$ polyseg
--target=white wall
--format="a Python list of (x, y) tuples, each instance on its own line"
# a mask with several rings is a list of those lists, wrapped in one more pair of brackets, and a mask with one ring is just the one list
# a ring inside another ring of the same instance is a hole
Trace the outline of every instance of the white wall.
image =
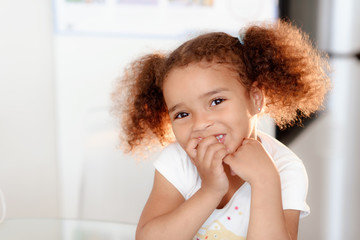
[(328, 155), (330, 146), (329, 143), (331, 137), (331, 133), (329, 130), (331, 127), (331, 121), (328, 111), (320, 115), (317, 120), (311, 123), (289, 146), (302, 160), (306, 168), (309, 179), (309, 185), (307, 202), (311, 210), (311, 214), (300, 221), (299, 228), (299, 239), (307, 239), (311, 240), (320, 239), (326, 239), (323, 229), (325, 228), (324, 217), (326, 209), (325, 202), (326, 204), (326, 182), (327, 172), (326, 163), (329, 157)]
[(51, 1), (47, 0), (17, 1), (7, 0), (0, 0), (0, 7), (0, 186), (4, 192), (7, 204), (7, 218), (30, 217), (55, 217), (59, 215), (58, 196), (58, 175), (56, 157), (55, 116), (53, 65), (52, 22)]
[[(59, 166), (60, 178), (60, 196), (61, 216), (67, 218), (86, 218), (123, 221), (135, 223), (152, 187), (153, 169), (149, 162), (134, 166), (134, 160), (115, 151), (118, 141), (112, 136), (120, 130), (114, 127), (108, 114), (110, 94), (113, 89), (113, 82), (121, 73), (126, 65), (140, 56), (158, 50), (162, 51), (172, 49), (190, 36), (180, 31), (179, 36), (166, 35), (161, 37), (154, 35), (124, 34), (119, 29), (119, 34), (106, 34), (96, 31), (96, 27), (91, 31), (61, 31), (61, 26), (55, 39), (56, 98)], [(220, 16), (221, 21), (213, 18), (205, 22), (209, 25), (216, 23), (225, 29), (230, 29), (233, 33), (246, 22), (246, 18), (236, 20), (239, 24), (235, 30), (227, 26), (229, 22)], [(260, 1), (254, 4), (261, 11), (257, 17), (266, 19), (275, 17), (273, 9), (258, 5)], [(138, 185), (136, 195), (142, 201), (130, 201), (132, 195), (128, 194), (128, 183)], [(73, 26), (75, 30), (79, 23), (86, 15), (89, 5), (76, 15), (81, 17), (74, 20)], [(220, 8), (219, 12), (227, 17), (233, 18), (226, 9)], [(110, 14), (103, 21), (110, 20), (119, 21)], [(143, 26), (137, 25), (134, 31), (143, 32)], [(272, 7), (276, 6), (274, 1), (264, 1)], [(182, 21), (183, 26), (189, 26), (192, 21)], [(169, 24), (169, 28), (176, 32), (176, 25)], [(115, 5), (107, 6), (109, 11), (119, 6)], [(144, 20), (154, 18), (148, 12)], [(216, 1), (220, 5), (226, 5), (224, 1)], [(103, 174), (106, 168), (110, 170), (107, 174)], [(67, 22), (60, 15), (58, 19)], [(128, 205), (128, 209), (124, 210), (124, 205)], [(185, 32), (192, 32), (187, 27)], [(187, 16), (182, 13), (177, 16)], [(180, 7), (180, 11), (187, 11)], [(132, 22), (131, 18), (125, 20)], [(108, 27), (105, 23), (104, 30)], [(59, 7), (57, 13), (61, 12)]]
[[(345, 1), (339, 0), (318, 0), (318, 11), (317, 34), (316, 39), (319, 47), (323, 50), (332, 53), (331, 60), (332, 69), (331, 76), (333, 88), (328, 97), (327, 111), (302, 134), (291, 146), (303, 159), (308, 170), (310, 183), (308, 201), (312, 211), (311, 215), (302, 221), (300, 231), (300, 239), (357, 239), (359, 235), (358, 221), (360, 212), (357, 204), (360, 200), (359, 175), (360, 164), (359, 159), (360, 155), (359, 144), (360, 128), (358, 122), (360, 116), (359, 95), (360, 62), (353, 56), (360, 50), (360, 18), (358, 13), (360, 8), (360, 2), (356, 0), (349, 0)], [(314, 24), (308, 21), (309, 25)]]
[[(82, 210), (78, 208), (82, 164), (86, 157), (84, 153), (91, 128), (88, 115), (107, 110), (112, 81), (118, 76), (125, 63), (136, 57), (133, 52), (150, 52), (154, 49), (162, 49), (172, 47), (179, 40), (169, 39), (160, 41), (156, 39), (140, 39), (85, 36), (78, 35), (70, 36), (53, 34), (53, 16), (52, 1), (48, 0), (17, 1), (1, 0), (0, 5), (0, 186), (6, 197), (8, 218), (33, 217), (77, 217)], [(137, 217), (137, 212), (133, 219)]]
[[(112, 122), (113, 118), (109, 115), (110, 107), (110, 97), (115, 79), (119, 77), (125, 66), (132, 60), (143, 54), (152, 52), (156, 49), (168, 49), (177, 41), (171, 40), (147, 39), (117, 38), (97, 36), (93, 37), (85, 36), (75, 36), (57, 35), (55, 39), (55, 53), (57, 113), (58, 118), (57, 122), (60, 181), (60, 194), (61, 216), (67, 218), (87, 217), (96, 218), (94, 214), (81, 214), (80, 202), (88, 205), (87, 201), (94, 202), (94, 198), (81, 199), (81, 187), (93, 190), (93, 195), (101, 193), (104, 187), (112, 188), (114, 194), (101, 196), (116, 199), (117, 189), (125, 189), (127, 183), (135, 183), (121, 174), (122, 170), (117, 167), (123, 166), (135, 174), (134, 159), (125, 156), (121, 156), (120, 150), (116, 149), (119, 143), (117, 139), (111, 136), (118, 134), (119, 128)], [(82, 181), (83, 174), (91, 174), (96, 177), (96, 173), (83, 172), (89, 162), (100, 164), (97, 169), (110, 168), (107, 164), (118, 161), (122, 163), (113, 164), (112, 172), (105, 174), (105, 178), (99, 180), (97, 185), (89, 186)], [(93, 205), (93, 212), (107, 212), (103, 209), (113, 209), (113, 214), (97, 215), (97, 219), (118, 220), (123, 220), (126, 216), (120, 215), (115, 219), (112, 215), (119, 211), (117, 205), (125, 203), (121, 203), (110, 206), (105, 204)], [(152, 186), (147, 186), (146, 192), (137, 194), (142, 198), (146, 198)], [(109, 182), (109, 178), (116, 170), (119, 174), (115, 180)], [(152, 183), (152, 179), (141, 179), (139, 175), (139, 185), (148, 180)], [(96, 144), (89, 145), (89, 141), (93, 141), (95, 135)], [(130, 216), (126, 219), (133, 219), (138, 217), (138, 210), (135, 217)], [(100, 184), (100, 189), (95, 188)]]

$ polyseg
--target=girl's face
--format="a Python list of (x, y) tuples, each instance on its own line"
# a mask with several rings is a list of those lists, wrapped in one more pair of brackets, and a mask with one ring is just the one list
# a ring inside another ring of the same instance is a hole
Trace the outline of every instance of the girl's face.
[(218, 64), (198, 63), (200, 64), (191, 64), (185, 67), (171, 70), (164, 82), (163, 88), (163, 92), (166, 104), (168, 108), (174, 134), (180, 145), (185, 149), (189, 140), (214, 136), (221, 142), (225, 144), (228, 149), (233, 152), (240, 146), (244, 138), (254, 137), (255, 129), (254, 120), (262, 101), (262, 93), (259, 89), (255, 87), (248, 92), (239, 81), (235, 73), (229, 70), (226, 66)]

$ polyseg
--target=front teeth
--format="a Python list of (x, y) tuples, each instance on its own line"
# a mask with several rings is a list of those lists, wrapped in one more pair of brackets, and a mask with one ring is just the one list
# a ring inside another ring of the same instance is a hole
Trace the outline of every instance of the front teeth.
[(220, 141), (223, 137), (224, 135), (222, 133), (221, 135), (217, 135), (216, 137), (218, 141), (219, 140)]

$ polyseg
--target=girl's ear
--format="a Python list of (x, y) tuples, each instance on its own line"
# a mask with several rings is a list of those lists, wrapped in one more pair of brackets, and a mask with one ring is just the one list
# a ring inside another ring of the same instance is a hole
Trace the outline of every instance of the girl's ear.
[(263, 92), (258, 86), (258, 82), (254, 82), (250, 90), (250, 98), (252, 102), (253, 106), (253, 111), (254, 115), (259, 113), (261, 112), (265, 101)]

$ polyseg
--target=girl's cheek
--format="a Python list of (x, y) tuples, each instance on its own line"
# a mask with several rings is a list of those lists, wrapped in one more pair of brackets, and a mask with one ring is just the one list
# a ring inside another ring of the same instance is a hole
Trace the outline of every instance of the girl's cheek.
[(189, 129), (189, 127), (184, 124), (172, 123), (172, 127), (174, 135), (176, 140), (180, 145), (187, 153), (190, 156), (192, 156), (194, 151), (193, 150), (197, 144), (198, 140), (191, 138), (191, 132)]
[(185, 127), (178, 124), (173, 124), (173, 132), (178, 142), (187, 142), (189, 139), (189, 135), (190, 135), (186, 128)]

